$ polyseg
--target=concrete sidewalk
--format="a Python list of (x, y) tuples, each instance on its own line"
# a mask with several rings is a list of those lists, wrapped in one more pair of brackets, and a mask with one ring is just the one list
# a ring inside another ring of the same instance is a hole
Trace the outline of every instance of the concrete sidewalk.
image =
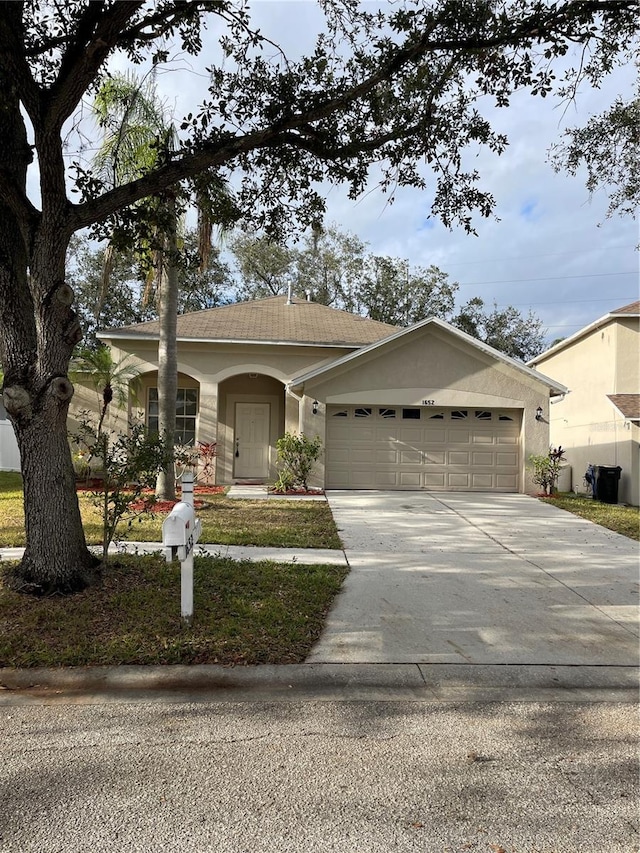
[[(253, 561), (296, 562), (300, 564), (314, 564), (347, 565), (345, 553), (341, 550), (242, 546), (197, 543), (194, 549), (194, 555), (228, 558), (240, 561), (248, 560)], [(127, 553), (134, 554), (148, 554), (163, 552), (162, 542), (121, 541), (110, 545), (109, 554)], [(0, 548), (0, 559), (11, 560), (21, 559), (25, 548), (19, 548)], [(101, 548), (96, 546), (93, 550), (101, 553)]]

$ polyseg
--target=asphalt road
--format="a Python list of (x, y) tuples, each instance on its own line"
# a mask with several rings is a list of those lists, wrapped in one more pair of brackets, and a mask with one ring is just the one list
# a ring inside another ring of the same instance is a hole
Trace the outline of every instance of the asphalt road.
[(393, 851), (516, 853), (627, 853), (638, 850), (637, 712), (632, 703), (442, 703), (423, 701), (337, 701), (213, 702), (201, 701), (18, 705), (2, 707), (0, 786), (0, 850), (4, 853), (66, 853), (70, 851), (215, 851), (219, 853), (325, 853), (387, 853)]

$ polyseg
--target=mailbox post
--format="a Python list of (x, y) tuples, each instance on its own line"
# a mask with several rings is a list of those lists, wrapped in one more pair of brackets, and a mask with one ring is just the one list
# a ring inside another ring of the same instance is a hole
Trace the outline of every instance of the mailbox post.
[(193, 549), (199, 538), (201, 530), (200, 520), (196, 518), (193, 503), (193, 473), (184, 472), (182, 483), (182, 496), (183, 500), (176, 504), (162, 526), (163, 545), (165, 549), (165, 558), (169, 563), (177, 556), (181, 563), (181, 615), (183, 622), (190, 625), (193, 615)]

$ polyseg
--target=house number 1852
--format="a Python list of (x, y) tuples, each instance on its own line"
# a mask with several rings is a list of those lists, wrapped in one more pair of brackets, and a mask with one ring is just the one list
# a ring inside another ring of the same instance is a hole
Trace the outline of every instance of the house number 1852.
[(422, 400), (422, 405), (427, 406), (434, 406), (435, 404), (435, 400), (431, 399), (426, 399)]

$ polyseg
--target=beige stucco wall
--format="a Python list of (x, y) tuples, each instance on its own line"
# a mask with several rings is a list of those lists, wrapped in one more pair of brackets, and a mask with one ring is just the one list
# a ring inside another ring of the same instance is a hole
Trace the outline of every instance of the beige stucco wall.
[(622, 467), (618, 493), (619, 500), (634, 505), (640, 504), (640, 472), (638, 456), (639, 427), (626, 421), (607, 398), (610, 394), (640, 393), (640, 325), (637, 317), (609, 322), (538, 362), (537, 368), (552, 376), (570, 389), (569, 394), (551, 407), (551, 442), (566, 449), (567, 462), (572, 466), (572, 489), (577, 492), (585, 492), (584, 474), (589, 464)]
[[(351, 348), (282, 345), (216, 344), (197, 342), (180, 342), (178, 346), (179, 387), (195, 387), (199, 389), (199, 403), (196, 430), (197, 440), (201, 442), (216, 442), (218, 453), (215, 465), (217, 483), (226, 484), (234, 480), (234, 450), (235, 404), (239, 402), (269, 402), (271, 415), (269, 464), (269, 479), (277, 477), (275, 442), (286, 431), (299, 431), (301, 427), (300, 400), (286, 392), (285, 386), (293, 376), (319, 367), (349, 352)], [(115, 341), (111, 346), (113, 357), (116, 362), (128, 356), (141, 375), (139, 381), (140, 389), (138, 400), (129, 408), (145, 412), (148, 388), (157, 385), (157, 341)], [(93, 406), (97, 402), (94, 393)]]
[[(523, 411), (521, 443), (522, 452), (521, 491), (531, 493), (538, 489), (531, 481), (526, 463), (530, 455), (546, 453), (549, 446), (548, 419), (549, 401), (547, 385), (523, 372), (480, 351), (443, 330), (426, 327), (382, 346), (332, 372), (330, 376), (310, 381), (304, 389), (307, 404), (304, 408), (303, 430), (311, 435), (319, 434), (325, 442), (325, 406), (332, 403), (385, 404), (420, 406), (423, 400), (433, 400), (436, 405), (487, 408), (514, 408)], [(315, 397), (321, 404), (318, 416), (311, 413), (311, 402)], [(543, 410), (543, 421), (535, 421), (535, 411), (539, 405)]]

